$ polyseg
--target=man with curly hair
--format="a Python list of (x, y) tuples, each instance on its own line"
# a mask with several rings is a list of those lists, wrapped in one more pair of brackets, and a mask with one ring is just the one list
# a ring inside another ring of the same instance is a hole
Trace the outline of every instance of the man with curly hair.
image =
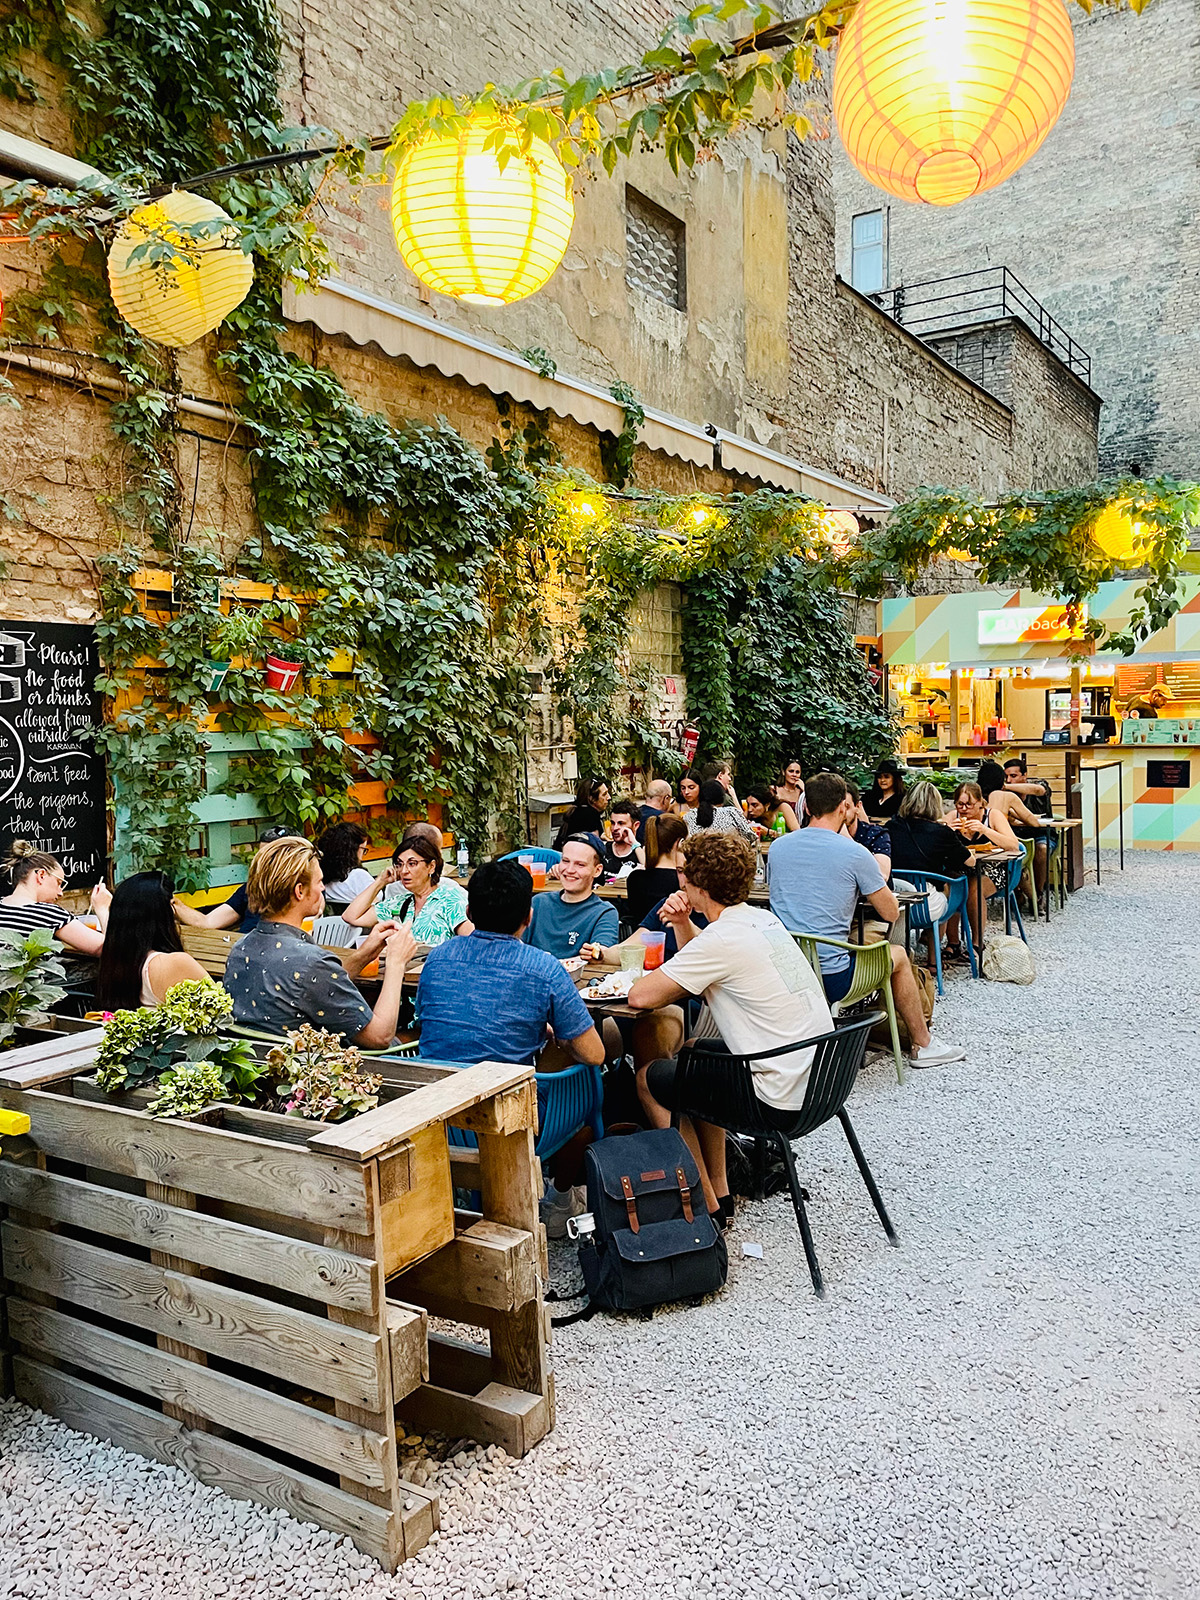
[[(832, 1020), (821, 984), (789, 933), (771, 912), (747, 905), (756, 867), (752, 850), (736, 835), (702, 832), (682, 843), (681, 889), (662, 904), (658, 914), (674, 931), (678, 954), (634, 983), (629, 995), (630, 1007), (649, 1010), (703, 995), (705, 1003), (694, 1037), (706, 1047), (741, 1057), (778, 1050), (832, 1030)], [(716, 1115), (735, 1113), (749, 1091), (785, 1127), (804, 1101), (813, 1051), (800, 1048), (752, 1065), (749, 1083), (742, 1067), (698, 1064), (688, 1077), (687, 1098), (692, 1112), (702, 1103)], [(697, 1159), (709, 1210), (725, 1226), (733, 1213), (725, 1162), (725, 1132), (721, 1125), (685, 1117), (680, 1129)], [(638, 1072), (638, 1090), (643, 1108), (653, 1127), (669, 1127), (672, 1110), (681, 1109), (674, 1059), (659, 1059)], [(695, 913), (708, 920), (703, 928), (692, 920)]]

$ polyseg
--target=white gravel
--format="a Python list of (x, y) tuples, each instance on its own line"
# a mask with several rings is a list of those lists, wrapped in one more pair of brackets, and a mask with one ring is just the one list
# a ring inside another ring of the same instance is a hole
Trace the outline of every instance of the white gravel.
[[(342, 1540), (206, 1490), (186, 1477), (86, 1440), (14, 1403), (0, 1411), (0, 1596), (192, 1597), (470, 1600), (499, 1593), (549, 1600), (619, 1594), (631, 1599), (853, 1596), (866, 1600), (1023, 1595), (1119, 1600), (1200, 1595), (1200, 1211), (1197, 970), (1200, 855), (1139, 854), (1073, 899), (1065, 915), (1032, 933), (1040, 977), (1032, 988), (976, 984), (956, 972), (937, 1031), (972, 1048), (967, 1064), (917, 1073), (900, 1089), (885, 1059), (870, 1068), (851, 1102), (857, 1128), (902, 1238), (889, 1250), (837, 1130), (822, 1130), (800, 1148), (829, 1299), (812, 1298), (789, 1203), (782, 1195), (738, 1214), (730, 1286), (718, 1300), (643, 1323), (598, 1319), (557, 1336), (558, 1430), (523, 1463), (472, 1448), (443, 1463), (413, 1456), (443, 1493), (443, 1533), (392, 1579)], [(762, 1242), (762, 1261), (740, 1256), (744, 1240)]]

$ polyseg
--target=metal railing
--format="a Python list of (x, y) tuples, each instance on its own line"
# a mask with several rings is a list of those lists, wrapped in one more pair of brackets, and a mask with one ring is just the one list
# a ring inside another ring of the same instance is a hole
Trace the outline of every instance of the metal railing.
[(994, 267), (880, 291), (868, 298), (909, 331), (926, 341), (973, 324), (1010, 317), (1021, 321), (1039, 340), (1079, 378), (1091, 385), (1091, 358), (1007, 267)]

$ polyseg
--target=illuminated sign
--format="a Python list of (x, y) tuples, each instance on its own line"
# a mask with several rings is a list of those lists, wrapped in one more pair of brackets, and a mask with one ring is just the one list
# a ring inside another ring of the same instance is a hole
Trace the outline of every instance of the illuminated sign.
[(1055, 605), (1043, 607), (1012, 607), (978, 612), (978, 641), (979, 645), (1000, 646), (1022, 643), (1046, 644), (1080, 638), (1087, 619), (1087, 607), (1081, 607), (1074, 629), (1069, 624), (1067, 606)]

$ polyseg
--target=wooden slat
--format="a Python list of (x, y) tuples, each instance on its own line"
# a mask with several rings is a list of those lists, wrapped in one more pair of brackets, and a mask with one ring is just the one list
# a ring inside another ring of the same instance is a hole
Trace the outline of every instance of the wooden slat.
[(271, 1231), (176, 1208), (121, 1191), (0, 1160), (0, 1200), (46, 1218), (116, 1238), (152, 1250), (160, 1250), (196, 1263), (331, 1305), (369, 1312), (377, 1306), (379, 1272), (374, 1262), (348, 1252), (330, 1249)]
[(80, 1032), (63, 1033), (52, 1039), (46, 1039), (5, 1051), (0, 1059), (3, 1065), (0, 1081), (4, 1081), (12, 1070), (38, 1064), (66, 1054), (76, 1053), (98, 1044), (101, 1035), (99, 1029)]
[[(186, 1212), (195, 1212), (197, 1199), (189, 1192), (149, 1182), (146, 1186), (146, 1195), (150, 1201)], [(207, 1365), (207, 1356), (203, 1351), (176, 1339), (161, 1334), (156, 1336), (157, 1348), (201, 1366)], [(169, 1251), (151, 1250), (150, 1257), (152, 1264), (186, 1276), (195, 1276), (202, 1273), (203, 1269)], [(188, 1425), (207, 1430), (208, 1424), (188, 1410), (168, 1401), (163, 1404), (164, 1412)]]
[[(510, 1132), (480, 1131), (478, 1137), (480, 1156), (480, 1183), (484, 1215), (512, 1228), (529, 1231), (540, 1243), (539, 1254), (544, 1263), (544, 1233), (538, 1217), (539, 1172), (532, 1128)], [(548, 1356), (548, 1329), (539, 1277), (534, 1298), (491, 1324), (491, 1347), (496, 1378), (514, 1387), (545, 1396), (549, 1410), (547, 1428), (553, 1426), (553, 1393)]]
[(430, 1333), (427, 1338), (429, 1369), (429, 1381), (438, 1386), (469, 1395), (475, 1395), (492, 1381), (492, 1365), (490, 1352), (486, 1347), (466, 1342), (445, 1334)]
[[(22, 1063), (16, 1062), (14, 1058), (25, 1053), (24, 1049), (3, 1055), (4, 1070), (0, 1072), (0, 1086), (16, 1089), (31, 1089), (72, 1077), (92, 1069), (98, 1054), (98, 1044), (84, 1044), (75, 1036), (67, 1047)], [(26, 1047), (33, 1051), (45, 1049), (40, 1046)]]
[(549, 1431), (549, 1408), (546, 1398), (492, 1381), (476, 1395), (470, 1396), (433, 1385), (423, 1385), (397, 1406), (397, 1413), (404, 1421), (420, 1430), (434, 1429), (452, 1435), (461, 1435), (485, 1443), (496, 1443), (516, 1458), (523, 1456)]
[(204, 1483), (220, 1488), (236, 1498), (250, 1500), (348, 1534), (360, 1548), (381, 1559), (386, 1549), (390, 1518), (387, 1511), (291, 1468), (266, 1459), (238, 1443), (188, 1429), (178, 1421), (73, 1376), (20, 1356), (13, 1359), (17, 1394), (27, 1403), (63, 1420), (69, 1427), (110, 1441), (127, 1450), (185, 1470)]
[(156, 1400), (173, 1403), (220, 1426), (331, 1471), (348, 1474), (363, 1483), (380, 1484), (385, 1480), (388, 1451), (386, 1439), (288, 1398), (57, 1311), (10, 1297), (8, 1309), (13, 1340), (32, 1351), (67, 1361), (113, 1383)]
[(310, 1149), (359, 1160), (379, 1155), (397, 1141), (408, 1138), (435, 1122), (456, 1122), (455, 1113), (463, 1112), (496, 1094), (512, 1088), (532, 1077), (532, 1067), (486, 1061), (416, 1090), (310, 1139)]
[(388, 1301), (386, 1313), (391, 1359), (393, 1398), (397, 1401), (429, 1379), (428, 1332), (428, 1315), (424, 1308)]
[(362, 1167), (265, 1139), (181, 1121), (165, 1121), (137, 1111), (88, 1103), (45, 1091), (17, 1091), (0, 1087), (0, 1105), (30, 1114), (34, 1142), (47, 1155), (83, 1165), (307, 1219), (318, 1224), (366, 1234), (370, 1226)]
[(426, 1295), (509, 1312), (529, 1303), (536, 1294), (536, 1243), (532, 1234), (482, 1220), (463, 1232), (450, 1243), (393, 1282), (395, 1293), (423, 1305)]
[(52, 1233), (8, 1223), (2, 1229), (4, 1272), (9, 1281), (35, 1289), (150, 1332), (183, 1341), (186, 1345), (354, 1404), (373, 1408), (379, 1405), (389, 1356), (383, 1339), (207, 1280), (195, 1278)]
[(385, 1274), (389, 1277), (406, 1268), (450, 1242), (454, 1238), (453, 1193), (445, 1126), (440, 1122), (420, 1130), (375, 1163), (379, 1176), (380, 1205), (377, 1228)]

